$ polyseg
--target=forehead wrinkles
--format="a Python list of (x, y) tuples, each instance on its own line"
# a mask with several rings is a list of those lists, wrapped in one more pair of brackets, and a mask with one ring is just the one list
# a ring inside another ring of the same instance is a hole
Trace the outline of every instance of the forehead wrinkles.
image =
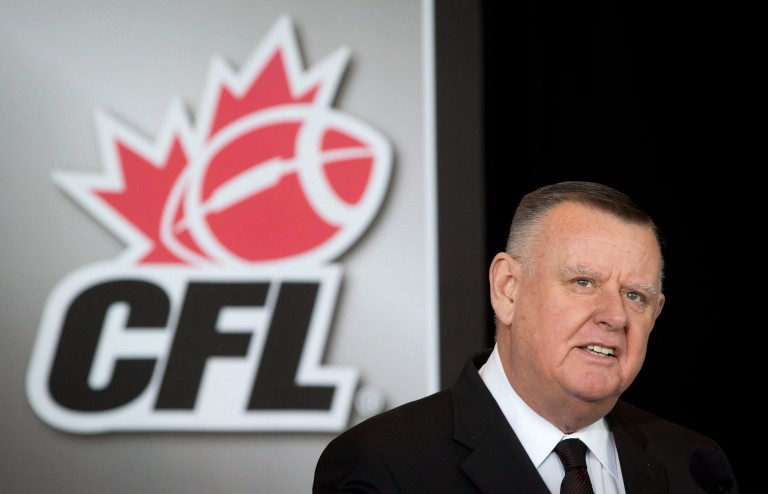
[[(659, 294), (661, 253), (653, 231), (644, 225), (629, 224), (607, 213), (578, 204), (564, 203), (555, 208), (546, 215), (534, 240), (538, 254), (535, 258), (544, 259), (549, 257), (569, 274), (597, 279), (605, 279), (617, 271), (619, 276), (624, 278), (624, 286), (651, 294)], [(625, 278), (634, 277), (634, 282)]]

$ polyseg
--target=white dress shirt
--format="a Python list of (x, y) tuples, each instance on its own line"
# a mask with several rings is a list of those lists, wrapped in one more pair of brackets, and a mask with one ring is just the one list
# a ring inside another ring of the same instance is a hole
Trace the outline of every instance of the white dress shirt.
[(494, 347), (490, 357), (479, 371), (480, 375), (504, 414), (552, 494), (559, 494), (561, 482), (564, 476), (564, 469), (559, 457), (552, 451), (559, 441), (566, 438), (580, 438), (589, 448), (586, 459), (588, 471), (596, 494), (626, 494), (614, 440), (606, 424), (604, 419), (571, 434), (566, 435), (531, 409), (518, 395), (507, 380), (498, 352), (498, 348)]

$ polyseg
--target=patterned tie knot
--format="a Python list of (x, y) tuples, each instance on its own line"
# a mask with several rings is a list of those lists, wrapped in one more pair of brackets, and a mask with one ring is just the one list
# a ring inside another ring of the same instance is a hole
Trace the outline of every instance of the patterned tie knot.
[(556, 454), (560, 457), (566, 471), (576, 467), (586, 467), (586, 445), (579, 439), (572, 438), (560, 441), (556, 446), (555, 449)]
[(565, 470), (565, 475), (561, 484), (561, 494), (594, 494), (593, 490), (586, 466), (586, 445), (579, 439), (572, 438), (560, 441), (556, 446), (554, 451), (560, 458)]

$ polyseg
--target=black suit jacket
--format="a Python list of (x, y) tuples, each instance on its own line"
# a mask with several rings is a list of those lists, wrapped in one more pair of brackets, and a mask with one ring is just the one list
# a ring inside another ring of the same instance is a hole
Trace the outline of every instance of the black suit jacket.
[[(377, 415), (351, 428), (331, 441), (321, 455), (316, 466), (313, 488), (313, 494), (343, 492), (372, 493), (485, 493), (517, 493), (550, 494), (547, 488), (505, 417), (477, 372), (491, 352), (486, 351), (469, 360), (456, 382), (449, 388)], [(660, 418), (620, 400), (607, 418), (616, 443), (627, 494), (694, 494), (705, 492), (690, 475), (689, 459), (700, 448), (709, 448), (717, 453), (722, 469), (733, 480), (733, 474), (729, 462), (719, 445), (709, 438)], [(740, 492), (734, 482), (731, 494)]]

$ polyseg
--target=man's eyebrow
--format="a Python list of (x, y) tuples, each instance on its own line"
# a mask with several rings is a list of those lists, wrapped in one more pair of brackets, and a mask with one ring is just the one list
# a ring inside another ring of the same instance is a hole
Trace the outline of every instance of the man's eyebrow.
[(588, 276), (594, 278), (600, 278), (601, 272), (593, 270), (579, 264), (576, 265), (568, 265), (563, 267), (562, 271), (568, 274), (582, 276)]
[(657, 296), (659, 292), (657, 287), (655, 285), (647, 283), (630, 283), (628, 287), (638, 291), (644, 292), (648, 294), (653, 296)]
[[(580, 276), (586, 276), (597, 279), (601, 278), (601, 272), (590, 269), (580, 264), (570, 265), (564, 267), (562, 271), (568, 274)], [(658, 287), (651, 283), (631, 283), (626, 286), (631, 289), (645, 293), (651, 296), (658, 296), (659, 292)]]

